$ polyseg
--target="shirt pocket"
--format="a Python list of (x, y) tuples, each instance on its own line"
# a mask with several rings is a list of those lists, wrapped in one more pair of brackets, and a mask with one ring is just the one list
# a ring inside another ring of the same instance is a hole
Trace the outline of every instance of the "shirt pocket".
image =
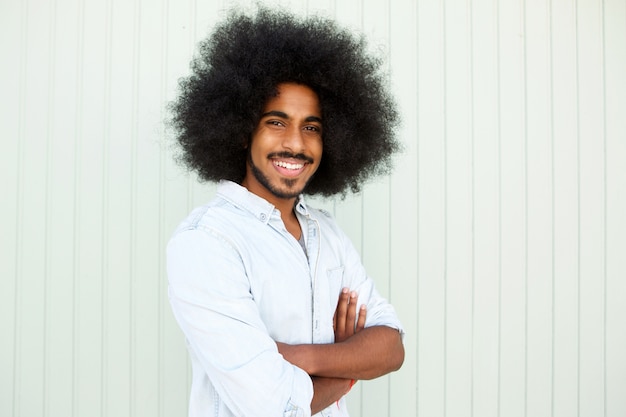
[(333, 314), (336, 308), (339, 296), (344, 285), (344, 269), (343, 265), (338, 267), (332, 268), (327, 269), (327, 273), (329, 294), (329, 306)]

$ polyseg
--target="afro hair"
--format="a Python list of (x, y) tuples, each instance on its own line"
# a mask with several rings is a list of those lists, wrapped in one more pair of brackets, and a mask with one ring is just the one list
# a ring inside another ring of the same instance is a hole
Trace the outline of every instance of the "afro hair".
[(319, 168), (304, 190), (305, 194), (329, 196), (359, 191), (364, 181), (373, 176), (388, 173), (391, 167), (391, 156), (400, 149), (395, 136), (399, 119), (395, 104), (388, 91), (385, 77), (381, 70), (383, 60), (368, 53), (363, 35), (358, 36), (339, 26), (332, 20), (316, 16), (301, 18), (288, 13), (260, 7), (253, 17), (234, 10), (216, 27), (211, 35), (199, 44), (199, 51), (191, 63), (191, 75), (179, 81), (180, 95), (170, 105), (172, 126), (181, 149), (179, 159), (205, 181), (229, 180), (240, 183), (246, 172), (248, 142), (261, 116), (261, 111), (269, 98), (276, 95), (278, 85), (287, 82), (303, 84), (315, 91), (319, 97), (323, 122), (323, 152)]

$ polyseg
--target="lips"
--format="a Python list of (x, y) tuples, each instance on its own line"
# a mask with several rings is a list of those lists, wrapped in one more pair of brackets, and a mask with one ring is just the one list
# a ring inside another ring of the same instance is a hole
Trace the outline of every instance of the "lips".
[(287, 177), (295, 177), (301, 174), (305, 168), (307, 164), (306, 162), (290, 160), (290, 161), (279, 159), (281, 160), (272, 160), (273, 165), (280, 175)]
[(278, 153), (271, 153), (268, 157), (278, 172), (285, 176), (292, 177), (299, 175), (305, 168), (307, 164), (313, 163), (313, 159), (303, 154), (292, 154), (285, 152)]

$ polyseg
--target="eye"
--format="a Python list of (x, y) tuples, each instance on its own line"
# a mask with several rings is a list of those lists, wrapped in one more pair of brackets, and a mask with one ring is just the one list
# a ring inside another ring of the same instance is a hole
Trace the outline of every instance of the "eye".
[(302, 128), (306, 131), (313, 133), (319, 133), (321, 132), (321, 128), (319, 126), (313, 125), (307, 125)]
[(278, 120), (269, 120), (265, 123), (272, 126), (282, 127), (285, 124)]

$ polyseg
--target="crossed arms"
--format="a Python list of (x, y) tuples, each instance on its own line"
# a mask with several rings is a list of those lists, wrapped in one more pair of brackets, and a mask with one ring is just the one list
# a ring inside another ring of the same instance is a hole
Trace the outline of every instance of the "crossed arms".
[[(285, 406), (310, 407), (314, 414), (341, 398), (349, 389), (353, 379), (372, 379), (397, 369), (403, 361), (404, 354), (399, 331), (381, 324), (398, 323), (390, 306), (374, 293), (372, 282), (352, 278), (365, 276), (351, 246), (346, 263), (350, 275), (341, 278), (345, 285), (354, 285), (367, 300), (368, 311), (357, 311), (356, 297), (347, 291), (340, 294), (334, 317), (334, 343), (313, 345), (293, 345), (277, 344), (274, 340), (302, 340), (306, 337), (289, 337), (303, 329), (286, 330), (282, 312), (298, 313), (302, 308), (301, 297), (288, 297), (276, 308), (273, 303), (258, 303), (251, 294), (250, 283), (239, 254), (220, 236), (203, 230), (193, 229), (180, 232), (168, 243), (168, 260), (169, 296), (173, 312), (187, 339), (194, 371), (211, 383), (204, 384), (199, 378), (192, 383), (191, 402), (202, 410), (217, 394), (221, 403), (236, 414), (277, 415)], [(262, 266), (277, 272), (272, 274), (272, 285), (264, 288), (268, 296), (278, 300), (286, 294), (309, 291), (306, 280), (287, 279), (292, 272), (282, 261)], [(272, 340), (267, 326), (262, 320), (262, 313), (273, 318), (271, 333), (278, 339)], [(369, 321), (379, 324), (364, 328), (366, 313)], [(333, 319), (328, 310), (322, 320)], [(265, 281), (257, 280), (253, 285), (260, 286)], [(307, 383), (309, 378), (314, 382), (312, 387)]]
[(365, 328), (366, 309), (363, 305), (357, 314), (357, 295), (345, 288), (340, 295), (334, 319), (335, 344), (316, 344), (290, 345), (277, 342), (278, 350), (286, 360), (307, 372), (312, 377), (314, 392), (311, 407), (312, 415), (320, 411), (347, 394), (356, 379), (372, 379), (399, 369), (404, 359), (404, 350), (399, 330), (384, 326), (376, 326)]

